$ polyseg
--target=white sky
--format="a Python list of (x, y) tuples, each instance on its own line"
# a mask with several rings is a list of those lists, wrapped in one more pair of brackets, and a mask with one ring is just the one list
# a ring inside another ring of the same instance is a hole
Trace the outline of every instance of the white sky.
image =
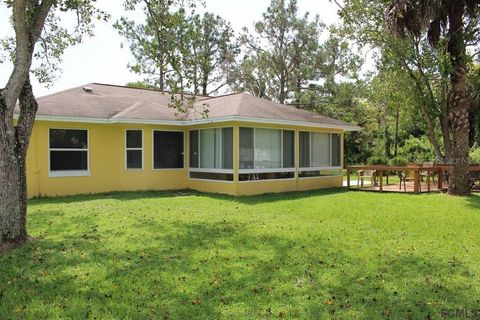
[[(112, 18), (108, 23), (98, 22), (95, 29), (95, 36), (74, 47), (67, 49), (63, 57), (62, 67), (63, 71), (58, 79), (50, 88), (45, 88), (33, 79), (33, 84), (35, 95), (40, 96), (91, 82), (95, 82), (122, 85), (132, 81), (141, 80), (141, 77), (130, 72), (127, 67), (128, 62), (134, 61), (126, 44), (121, 49), (121, 43), (125, 41), (111, 25), (125, 13), (122, 4), (123, 0), (98, 0), (98, 6), (111, 14)], [(259, 20), (271, 1), (269, 0), (205, 0), (206, 10), (219, 15), (231, 23), (235, 31), (240, 32), (244, 25), (251, 29), (254, 22)], [(318, 14), (324, 23), (331, 24), (338, 22), (336, 5), (327, 0), (298, 0), (299, 10), (301, 14), (308, 11), (313, 15)], [(9, 23), (10, 11), (0, 1), (0, 38), (12, 35), (13, 31)], [(11, 66), (8, 62), (0, 65), (0, 87), (4, 86), (7, 81), (11, 71)], [(141, 17), (141, 11), (134, 16)], [(127, 14), (132, 18), (132, 12)]]

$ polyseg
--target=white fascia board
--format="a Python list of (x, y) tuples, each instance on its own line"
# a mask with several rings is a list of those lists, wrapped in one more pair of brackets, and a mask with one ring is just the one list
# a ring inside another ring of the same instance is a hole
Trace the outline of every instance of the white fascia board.
[[(183, 126), (188, 126), (214, 123), (231, 122), (242, 122), (284, 125), (289, 125), (311, 127), (330, 129), (337, 129), (347, 131), (359, 131), (362, 129), (355, 126), (349, 126), (329, 124), (324, 124), (311, 122), (287, 120), (262, 118), (254, 118), (238, 116), (230, 116), (226, 117), (210, 118), (191, 120), (159, 120), (137, 119), (114, 118), (106, 119), (98, 118), (76, 117), (54, 116), (37, 115), (35, 120), (42, 121), (69, 122), (86, 123), (115, 124), (141, 124), (160, 125)], [(17, 114), (15, 118), (19, 118)]]

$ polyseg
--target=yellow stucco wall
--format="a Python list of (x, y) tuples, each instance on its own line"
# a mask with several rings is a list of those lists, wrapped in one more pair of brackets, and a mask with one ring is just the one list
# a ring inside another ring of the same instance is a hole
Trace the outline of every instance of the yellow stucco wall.
[[(341, 133), (343, 142), (343, 134), (341, 130), (294, 126), (282, 126), (270, 124), (248, 123), (237, 123), (207, 124), (188, 127), (126, 124), (95, 124), (36, 121), (33, 132), (27, 156), (27, 177), (29, 197), (67, 195), (106, 192), (111, 191), (193, 189), (206, 192), (223, 193), (234, 195), (242, 195), (315, 189), (338, 186), (342, 186), (342, 177), (296, 178), (285, 180), (238, 182), (239, 127), (278, 128), (295, 130), (295, 161), (298, 169), (299, 159), (298, 132), (302, 130), (309, 131)], [(216, 127), (234, 127), (234, 182), (229, 182), (188, 179), (189, 142), (189, 130)], [(49, 177), (49, 169), (48, 133), (50, 128), (70, 128), (87, 129), (89, 138), (89, 167), (90, 175), (83, 177)], [(185, 139), (185, 165), (183, 169), (177, 169), (153, 170), (153, 130), (162, 130), (183, 131)], [(143, 129), (144, 143), (144, 170), (126, 170), (125, 165), (125, 129)]]

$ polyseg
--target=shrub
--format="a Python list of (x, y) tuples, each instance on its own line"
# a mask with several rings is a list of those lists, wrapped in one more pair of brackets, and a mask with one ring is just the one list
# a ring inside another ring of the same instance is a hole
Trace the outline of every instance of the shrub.
[(409, 162), (407, 158), (404, 156), (400, 155), (398, 156), (393, 158), (388, 161), (388, 164), (392, 166), (404, 166)]
[(436, 159), (433, 149), (427, 137), (424, 136), (419, 138), (411, 137), (405, 141), (403, 146), (399, 148), (399, 155), (407, 159), (407, 162), (420, 163), (427, 161), (432, 161)]
[(480, 164), (480, 147), (476, 147), (478, 148), (472, 148), (470, 151), (470, 162), (473, 164)]
[(370, 165), (387, 164), (388, 162), (387, 158), (385, 156), (379, 155), (374, 155), (369, 158), (368, 157), (367, 163)]

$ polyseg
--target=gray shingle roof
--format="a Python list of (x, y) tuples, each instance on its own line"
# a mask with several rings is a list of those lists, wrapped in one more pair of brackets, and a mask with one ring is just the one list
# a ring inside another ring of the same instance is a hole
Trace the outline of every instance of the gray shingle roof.
[[(195, 106), (188, 114), (179, 116), (174, 109), (167, 107), (171, 100), (171, 94), (153, 90), (132, 88), (110, 85), (92, 83), (84, 86), (74, 88), (38, 98), (39, 108), (37, 114), (38, 118), (47, 117), (81, 118), (94, 120), (129, 121), (167, 121), (171, 122), (200, 121), (204, 118), (201, 112), (204, 108), (208, 108), (208, 120), (213, 121), (229, 118), (246, 120), (251, 119), (270, 121), (293, 122), (329, 127), (340, 127), (349, 131), (355, 131), (361, 128), (339, 120), (327, 117), (311, 112), (280, 104), (242, 93), (216, 97), (210, 97), (198, 96)], [(93, 92), (86, 92), (82, 87), (90, 87)]]

